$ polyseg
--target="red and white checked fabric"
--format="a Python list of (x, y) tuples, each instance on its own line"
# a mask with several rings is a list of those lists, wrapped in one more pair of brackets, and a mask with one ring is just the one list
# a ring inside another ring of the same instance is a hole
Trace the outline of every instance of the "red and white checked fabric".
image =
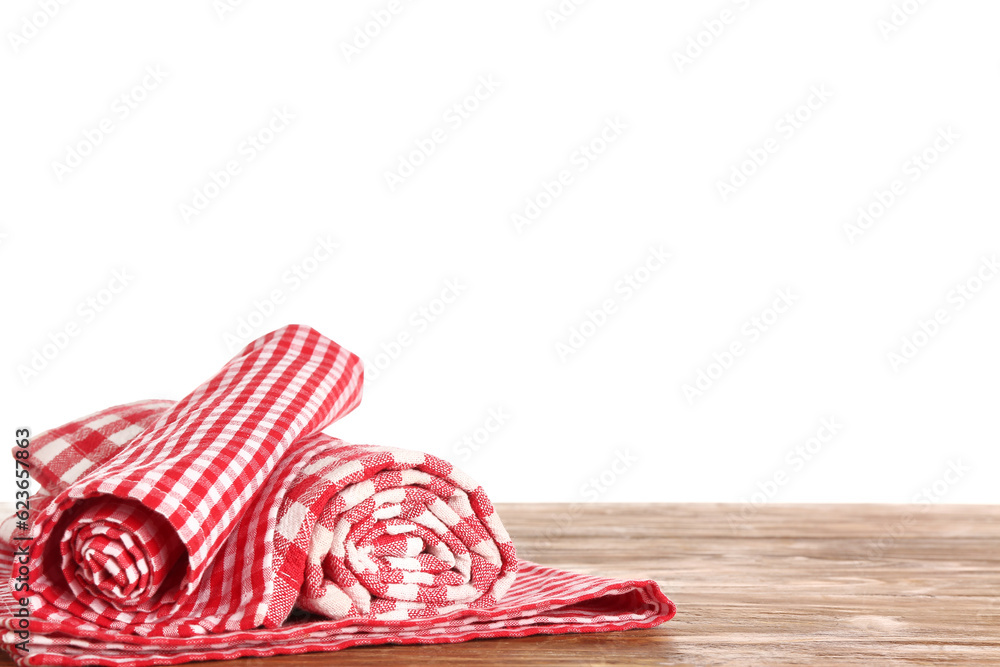
[[(16, 531), (13, 517), (0, 526), (0, 565), (15, 576), (0, 592), (0, 645), (22, 665), (156, 665), (201, 660), (325, 651), (366, 644), (455, 642), (475, 638), (652, 627), (671, 618), (675, 607), (652, 581), (620, 581), (560, 571), (517, 559), (513, 544), (482, 488), (447, 461), (416, 451), (345, 443), (320, 431), (360, 403), (363, 374), (360, 359), (310, 328), (296, 325), (277, 330), (250, 344), (213, 377), (179, 402), (147, 401), (111, 408), (34, 437), (28, 462), (43, 491), (32, 499), (31, 533)], [(30, 653), (21, 653), (17, 611), (15, 536), (32, 539)]]

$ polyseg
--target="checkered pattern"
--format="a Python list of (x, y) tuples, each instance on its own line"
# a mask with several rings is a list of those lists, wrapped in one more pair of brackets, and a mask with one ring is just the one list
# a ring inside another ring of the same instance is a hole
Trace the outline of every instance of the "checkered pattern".
[[(362, 376), (361, 360), (308, 327), (289, 326), (254, 341), (216, 375), (179, 402), (147, 401), (108, 409), (33, 438), (30, 450), (32, 471), (44, 491), (33, 499), (31, 655), (16, 652), (18, 622), (14, 587), (0, 589), (0, 644), (22, 664), (148, 665), (337, 649), (360, 644), (455, 642), (470, 638), (649, 627), (671, 618), (674, 608), (654, 582), (622, 582), (558, 571), (517, 560), (512, 542), (481, 487), (446, 461), (415, 451), (346, 443), (319, 432), (360, 403)], [(14, 564), (14, 521), (0, 525), (0, 563)]]

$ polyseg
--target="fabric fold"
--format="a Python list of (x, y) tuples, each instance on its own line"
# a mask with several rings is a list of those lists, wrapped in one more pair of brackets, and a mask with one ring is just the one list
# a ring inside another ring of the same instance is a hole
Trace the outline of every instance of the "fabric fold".
[[(144, 401), (107, 409), (34, 437), (29, 448), (32, 473), (44, 490), (32, 499), (31, 532), (18, 531), (13, 517), (0, 526), (0, 562), (15, 576), (0, 593), (1, 644), (21, 664), (173, 664), (192, 660), (299, 653), (363, 644), (449, 642), (478, 637), (649, 627), (671, 618), (675, 608), (653, 582), (621, 582), (558, 571), (518, 560), (513, 543), (481, 486), (445, 460), (416, 451), (344, 442), (320, 432), (360, 403), (363, 375), (361, 359), (307, 326), (291, 325), (255, 340), (207, 381), (178, 402)], [(33, 541), (30, 654), (19, 651), (15, 550), (19, 538)]]

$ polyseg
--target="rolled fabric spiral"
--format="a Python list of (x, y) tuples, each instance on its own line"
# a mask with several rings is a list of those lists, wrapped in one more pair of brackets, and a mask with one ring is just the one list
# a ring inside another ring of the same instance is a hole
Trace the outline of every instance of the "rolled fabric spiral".
[[(32, 438), (29, 461), (43, 492), (33, 497), (31, 529), (19, 529), (16, 515), (0, 525), (0, 566), (12, 573), (8, 587), (0, 587), (0, 645), (21, 665), (150, 665), (339, 649), (358, 644), (451, 642), (474, 638), (651, 627), (671, 618), (675, 609), (654, 582), (613, 580), (565, 572), (518, 560), (513, 543), (482, 488), (450, 463), (431, 455), (404, 449), (346, 443), (321, 432), (360, 403), (363, 372), (359, 358), (307, 326), (292, 325), (260, 337), (181, 401), (145, 401), (109, 408)], [(32, 541), (30, 617), (32, 651), (21, 651), (25, 620), (19, 606), (24, 541)]]

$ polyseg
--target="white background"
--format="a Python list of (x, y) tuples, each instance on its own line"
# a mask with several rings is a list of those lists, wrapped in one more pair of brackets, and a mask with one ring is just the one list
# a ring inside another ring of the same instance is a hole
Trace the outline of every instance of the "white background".
[[(412, 342), (368, 385), (361, 408), (327, 431), (349, 440), (421, 449), (453, 460), (477, 478), (497, 501), (750, 501), (877, 501), (964, 502), (1000, 502), (998, 439), (1000, 280), (976, 283), (976, 273), (1000, 248), (996, 195), (1000, 105), (1000, 5), (989, 1), (902, 3), (893, 20), (893, 2), (590, 2), (552, 26), (550, 3), (405, 2), (360, 52), (347, 57), (343, 48), (389, 3), (245, 2), (220, 16), (218, 3), (70, 2), (44, 17), (40, 2), (9, 0), (1, 16), (0, 282), (3, 286), (2, 432), (12, 446), (15, 426), (29, 425), (35, 433), (107, 406), (147, 398), (180, 398), (220, 367), (235, 350), (225, 339), (277, 288), (285, 298), (251, 333), (253, 337), (290, 322), (309, 324), (374, 364), (384, 344), (408, 332)], [(384, 177), (437, 128), (447, 137), (394, 191)], [(180, 210), (233, 158), (242, 168), (203, 210), (186, 221)], [(511, 222), (565, 168), (573, 182), (524, 229)], [(651, 246), (672, 255), (627, 301), (614, 284), (644, 263)], [(556, 351), (607, 297), (617, 310), (565, 360)], [(897, 178), (905, 190), (863, 234), (844, 229)], [(240, 147), (282, 108), (296, 116), (252, 161)], [(314, 252), (321, 236), (340, 247), (299, 286), (284, 277)], [(465, 288), (425, 330), (411, 318), (440, 295), (449, 279)], [(947, 319), (905, 364), (891, 359), (939, 308)], [(582, 172), (577, 149), (595, 139), (608, 119), (625, 127)], [(795, 303), (753, 341), (746, 332), (783, 288)], [(457, 126), (448, 110), (476, 92), (480, 76), (499, 82)], [(912, 161), (950, 128), (951, 144), (915, 180)], [(830, 417), (843, 426), (833, 438), (813, 442), (809, 462), (796, 454)], [(745, 351), (720, 373), (712, 358), (738, 340)], [(709, 370), (718, 378), (691, 402), (682, 389)], [(754, 173), (724, 201), (718, 183), (730, 181), (734, 168)], [(497, 407), (510, 418), (486, 439), (480, 429)], [(104, 118), (113, 128), (92, 151), (85, 143)], [(90, 153), (68, 173), (57, 166), (75, 149)], [(129, 283), (118, 294), (103, 293), (117, 269)], [(767, 145), (774, 149), (760, 167), (742, 163)], [(951, 290), (970, 281), (976, 296), (961, 303)], [(0, 495), (13, 498), (12, 473), (0, 476)], [(478, 434), (482, 445), (474, 454), (455, 443)], [(110, 297), (102, 312), (90, 314), (85, 300)], [(791, 134), (781, 119), (797, 111), (802, 120)], [(122, 94), (135, 107), (122, 119)]]

